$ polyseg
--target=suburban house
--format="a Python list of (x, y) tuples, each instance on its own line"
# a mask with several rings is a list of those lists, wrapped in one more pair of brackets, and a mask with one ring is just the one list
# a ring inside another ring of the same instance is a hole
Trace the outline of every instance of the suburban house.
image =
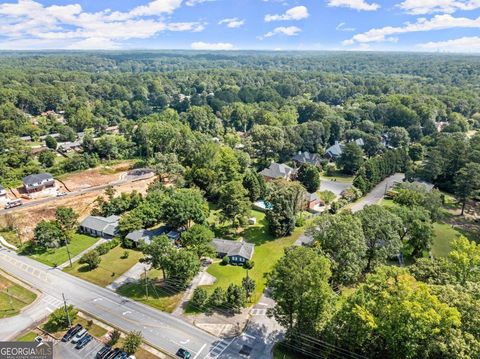
[(1, 184), (0, 187), (0, 198), (3, 198), (7, 196), (7, 193), (5, 189)]
[[(335, 141), (334, 145), (333, 145), (328, 148), (327, 149), (325, 153), (325, 157), (331, 159), (335, 159), (341, 156), (343, 152), (343, 147), (345, 146), (338, 141)], [(364, 145), (364, 140), (361, 138), (359, 138), (349, 142), (355, 142), (359, 147), (363, 147)]]
[(335, 159), (339, 157), (340, 157), (343, 152), (342, 145), (337, 141), (334, 142), (336, 143), (328, 148), (327, 149), (325, 153), (325, 157), (329, 159)]
[(267, 168), (263, 169), (260, 173), (265, 179), (266, 180), (272, 180), (280, 178), (288, 180), (292, 178), (295, 174), (295, 170), (287, 165), (283, 164), (273, 163)]
[(156, 237), (166, 233), (167, 231), (167, 227), (163, 226), (152, 230), (142, 229), (138, 230), (128, 233), (126, 237), (125, 238), (131, 241), (137, 246), (142, 243), (149, 244), (150, 244), (154, 237)]
[(41, 173), (39, 174), (35, 174), (29, 175), (23, 178), (23, 184), (24, 188), (27, 193), (38, 192), (50, 187), (55, 187), (55, 182), (53, 176), (49, 173)]
[(62, 152), (63, 153), (78, 152), (83, 150), (83, 140), (75, 140), (77, 141), (69, 142), (64, 142), (59, 144), (58, 147), (58, 151)]
[(304, 151), (306, 152), (300, 152), (291, 159), (298, 165), (306, 164), (311, 165), (320, 166), (321, 162), (321, 158), (318, 154), (314, 154)]
[(112, 215), (108, 217), (94, 216), (88, 216), (80, 223), (79, 228), (80, 232), (86, 234), (96, 237), (111, 238), (117, 235), (120, 216)]
[(319, 197), (316, 193), (307, 193), (305, 196), (306, 210), (310, 212), (316, 213), (320, 213), (321, 212), (325, 209), (324, 207), (324, 203)]
[(219, 258), (224, 258), (222, 257), (228, 256), (231, 264), (238, 265), (242, 265), (246, 262), (252, 259), (254, 251), (254, 245), (249, 243), (236, 241), (219, 239), (215, 238), (211, 243), (215, 249)]

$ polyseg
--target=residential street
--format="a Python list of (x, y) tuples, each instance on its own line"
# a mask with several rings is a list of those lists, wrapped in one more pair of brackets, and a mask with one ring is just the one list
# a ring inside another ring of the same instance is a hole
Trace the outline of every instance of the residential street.
[[(125, 331), (141, 330), (147, 342), (162, 349), (167, 352), (174, 354), (178, 348), (183, 347), (192, 352), (192, 358), (204, 358), (221, 340), (170, 315), (143, 305), (120, 296), (107, 289), (92, 284), (37, 262), (27, 257), (19, 256), (12, 251), (0, 250), (0, 268), (31, 285), (59, 301), (60, 301), (64, 292), (68, 302), (85, 312)], [(0, 328), (8, 328), (1, 320)], [(25, 328), (32, 323), (21, 323)], [(12, 332), (11, 326), (7, 332)], [(0, 339), (5, 339), (4, 333)]]
[(353, 213), (357, 212), (361, 210), (366, 206), (375, 204), (379, 202), (383, 197), (388, 190), (393, 186), (395, 182), (402, 182), (405, 177), (403, 173), (397, 173), (387, 178), (374, 187), (372, 191), (362, 198), (357, 202), (352, 205), (351, 209)]
[[(250, 358), (270, 359), (270, 350), (277, 332), (271, 333), (273, 326), (270, 319), (265, 316), (253, 319), (247, 328), (243, 336), (223, 340), (207, 333), (178, 318), (118, 295), (110, 290), (95, 285), (37, 262), (27, 257), (19, 256), (14, 252), (4, 249), (0, 249), (0, 268), (47, 294), (49, 306), (41, 301), (37, 301), (21, 315), (4, 320), (0, 320), (0, 340), (4, 340), (14, 337), (13, 332), (17, 332), (27, 328), (50, 313), (55, 308), (61, 305), (62, 293), (65, 293), (68, 302), (84, 312), (126, 332), (133, 330), (140, 330), (143, 334), (146, 342), (173, 355), (180, 346), (192, 352), (192, 359), (203, 358), (236, 358), (240, 357), (239, 353), (245, 341), (250, 342), (256, 354)], [(261, 303), (266, 303), (267, 299), (262, 298)], [(259, 303), (255, 308), (264, 305)]]

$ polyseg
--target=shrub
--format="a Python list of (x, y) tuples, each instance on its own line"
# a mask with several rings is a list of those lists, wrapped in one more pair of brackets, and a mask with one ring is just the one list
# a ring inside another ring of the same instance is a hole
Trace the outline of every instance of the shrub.
[(81, 257), (79, 261), (80, 264), (87, 264), (89, 270), (93, 270), (93, 269), (97, 268), (101, 261), (101, 259), (98, 252), (94, 250), (92, 250)]
[(99, 255), (103, 255), (107, 253), (112, 249), (119, 245), (119, 240), (116, 238), (113, 239), (107, 242), (103, 243), (96, 248), (96, 252), (97, 251)]
[(113, 346), (117, 343), (120, 338), (121, 334), (118, 330), (114, 329), (114, 330), (110, 335), (110, 339), (108, 344), (111, 346)]
[(248, 261), (244, 263), (244, 268), (250, 270), (251, 268), (252, 270), (255, 264), (255, 262), (251, 260), (248, 260)]
[(191, 304), (197, 308), (202, 309), (204, 308), (207, 303), (208, 297), (206, 290), (200, 287), (197, 287), (194, 292), (191, 300)]
[(143, 334), (139, 331), (132, 331), (127, 334), (127, 335), (123, 344), (123, 345), (122, 349), (128, 354), (133, 354), (137, 351), (141, 344), (143, 339)]
[(125, 250), (122, 255), (121, 258), (124, 259), (128, 258), (129, 256), (129, 252), (126, 250)]
[(69, 324), (69, 318), (71, 323), (77, 318), (78, 310), (74, 309), (72, 305), (68, 305), (67, 307), (68, 317), (64, 307), (59, 308), (54, 311), (50, 315), (48, 320), (44, 327), (48, 332), (56, 332), (67, 328)]
[(221, 264), (224, 265), (228, 265), (230, 262), (230, 260), (228, 256), (224, 256), (222, 259)]

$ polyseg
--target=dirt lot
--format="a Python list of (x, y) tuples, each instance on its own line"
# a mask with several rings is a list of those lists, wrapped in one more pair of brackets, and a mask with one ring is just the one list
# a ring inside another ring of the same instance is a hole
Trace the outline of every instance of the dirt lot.
[(58, 177), (62, 184), (70, 191), (74, 191), (106, 184), (122, 179), (131, 167), (131, 162), (122, 162), (122, 163), (107, 167), (100, 167), (76, 173), (68, 174)]
[[(15, 212), (5, 214), (0, 216), (0, 228), (17, 228), (22, 241), (27, 241), (33, 237), (33, 231), (37, 223), (44, 219), (49, 220), (54, 218), (56, 208), (60, 206), (72, 207), (80, 215), (80, 220), (89, 215), (94, 205), (95, 199), (105, 191), (99, 190), (80, 194), (74, 197), (60, 197), (46, 203), (23, 208), (19, 207)], [(117, 193), (124, 192), (129, 192), (136, 190), (143, 194), (146, 193), (148, 186), (154, 179), (154, 177), (146, 179), (115, 186)], [(87, 176), (83, 173), (79, 173), (74, 175), (75, 180), (69, 179), (70, 183), (75, 183), (74, 180), (81, 184), (82, 178), (87, 182), (90, 175), (90, 171)], [(98, 181), (102, 178), (106, 177), (118, 179), (119, 173), (105, 176), (99, 174), (93, 176)], [(110, 182), (98, 182), (96, 185), (106, 184)]]

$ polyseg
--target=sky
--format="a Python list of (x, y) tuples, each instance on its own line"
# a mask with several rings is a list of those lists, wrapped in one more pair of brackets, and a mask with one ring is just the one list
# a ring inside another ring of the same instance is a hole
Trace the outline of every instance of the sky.
[(456, 52), (480, 53), (480, 0), (131, 0), (16, 0), (0, 1), (0, 50), (72, 49), (87, 50), (96, 49), (107, 50), (156, 49), (233, 50), (294, 50), (403, 51)]

